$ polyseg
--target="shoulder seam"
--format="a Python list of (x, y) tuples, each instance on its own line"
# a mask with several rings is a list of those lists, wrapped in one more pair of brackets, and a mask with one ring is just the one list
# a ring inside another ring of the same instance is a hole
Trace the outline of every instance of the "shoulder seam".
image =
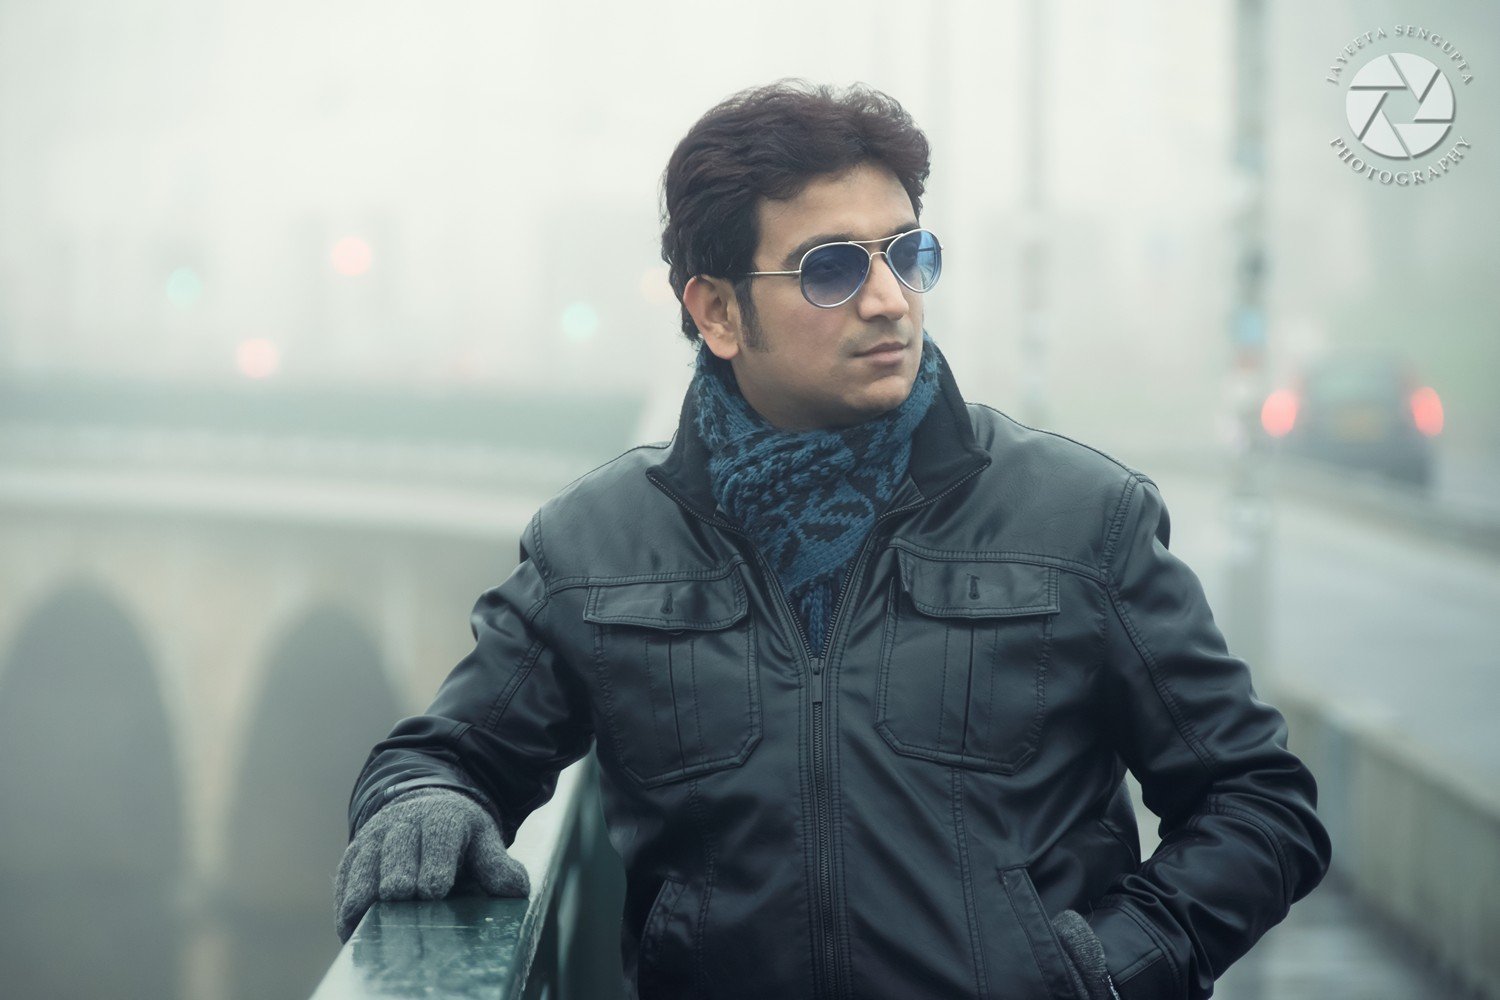
[(671, 438), (666, 441), (643, 443), (631, 447), (580, 475), (555, 491), (552, 496), (542, 503), (534, 514), (523, 533), (523, 546), (525, 536), (528, 532), (535, 541), (535, 557), (549, 596), (555, 586), (549, 579), (551, 572), (547, 562), (541, 524), (542, 513), (559, 495), (590, 475), (620, 460), (635, 451), (646, 449), (660, 450), (670, 446)]
[(1137, 486), (1143, 481), (1150, 480), (1138, 473), (1132, 472), (1124, 484), (1112, 515), (1101, 555), (1101, 570), (1107, 582), (1111, 579), (1113, 562), (1116, 547), (1123, 528), (1127, 513), (1133, 505), (1134, 496)]
[(548, 581), (549, 570), (547, 566), (541, 529), (542, 508), (540, 506), (523, 533), (523, 541), (525, 534), (529, 533), (535, 541), (534, 555), (544, 586), (549, 594), (551, 587)]
[(671, 445), (671, 439), (667, 441), (644, 443), (630, 447), (610, 459), (599, 464), (578, 476), (573, 480), (561, 487), (557, 492), (564, 490), (590, 475), (616, 462), (635, 451), (645, 449), (652, 449), (661, 450)]
[(1138, 470), (1100, 449), (1056, 431), (1027, 425), (1006, 413), (986, 403), (975, 401), (969, 401), (968, 405), (987, 409), (1008, 421), (1022, 428), (1061, 439), (1093, 452), (1110, 461), (1128, 473), (1138, 476), (1145, 475)]

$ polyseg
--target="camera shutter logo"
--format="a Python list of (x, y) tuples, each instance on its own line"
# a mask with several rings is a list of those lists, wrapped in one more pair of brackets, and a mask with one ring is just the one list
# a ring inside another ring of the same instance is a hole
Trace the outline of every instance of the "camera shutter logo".
[[(1433, 149), (1442, 141), (1452, 126), (1455, 106), (1453, 90), (1445, 75), (1431, 62), (1420, 56), (1402, 51), (1374, 57), (1357, 72), (1346, 95), (1346, 114), (1349, 125), (1360, 142), (1373, 153), (1392, 159), (1412, 159)], [(1410, 93), (1419, 105), (1410, 121), (1391, 121), (1384, 106), (1392, 92)]]

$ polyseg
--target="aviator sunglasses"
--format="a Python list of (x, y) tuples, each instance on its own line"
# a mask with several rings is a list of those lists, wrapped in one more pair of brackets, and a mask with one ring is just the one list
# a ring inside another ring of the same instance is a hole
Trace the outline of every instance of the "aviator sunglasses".
[[(798, 270), (746, 272), (746, 276), (779, 275), (799, 275), (802, 295), (810, 304), (822, 308), (832, 308), (847, 302), (861, 289), (869, 274), (875, 255), (884, 256), (893, 273), (901, 283), (915, 292), (925, 293), (935, 285), (941, 272), (942, 248), (936, 236), (928, 230), (919, 228), (890, 237), (863, 241), (844, 241), (818, 245), (803, 253)], [(867, 250), (864, 244), (879, 244), (888, 242), (885, 250)]]

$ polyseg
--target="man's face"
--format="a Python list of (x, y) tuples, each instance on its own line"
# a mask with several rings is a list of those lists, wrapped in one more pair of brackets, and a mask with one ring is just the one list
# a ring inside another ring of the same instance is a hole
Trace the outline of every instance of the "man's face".
[[(765, 276), (749, 279), (755, 321), (748, 324), (739, 309), (732, 310), (730, 327), (735, 337), (707, 337), (714, 354), (730, 360), (743, 395), (753, 408), (779, 429), (795, 431), (851, 426), (899, 406), (909, 394), (919, 368), (922, 345), (922, 296), (901, 285), (881, 255), (875, 259), (863, 286), (850, 301), (833, 308), (816, 308), (803, 297), (796, 276)], [(798, 267), (803, 253), (814, 245), (843, 240), (865, 241), (889, 237), (918, 226), (909, 197), (895, 175), (880, 165), (863, 164), (840, 174), (815, 177), (793, 200), (761, 202), (758, 212), (760, 239), (751, 270), (791, 270)], [(872, 348), (891, 341), (901, 345), (897, 352), (861, 356)], [(869, 250), (884, 250), (884, 244), (866, 244)]]

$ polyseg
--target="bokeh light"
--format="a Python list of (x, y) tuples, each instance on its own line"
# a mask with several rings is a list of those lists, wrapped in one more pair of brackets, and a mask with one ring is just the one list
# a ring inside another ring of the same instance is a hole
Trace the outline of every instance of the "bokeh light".
[(593, 306), (585, 302), (574, 302), (565, 307), (562, 313), (560, 323), (563, 334), (569, 340), (576, 342), (588, 341), (597, 333), (600, 325), (600, 318)]
[(166, 295), (170, 303), (180, 309), (189, 308), (198, 301), (202, 293), (202, 280), (193, 268), (186, 266), (179, 266), (172, 271), (166, 282)]
[(367, 274), (373, 263), (373, 251), (369, 243), (362, 239), (352, 236), (346, 236), (337, 241), (331, 251), (330, 256), (334, 269), (345, 276), (355, 277)]
[(1410, 401), (1414, 422), (1421, 433), (1429, 437), (1438, 435), (1443, 429), (1444, 417), (1441, 401), (1437, 393), (1433, 388), (1424, 386), (1417, 389), (1411, 394)]
[(262, 379), (270, 376), (278, 370), (280, 362), (280, 351), (274, 342), (265, 338), (251, 338), (243, 341), (236, 347), (235, 358), (236, 367), (242, 375), (255, 379)]
[(1261, 422), (1265, 432), (1274, 437), (1282, 437), (1289, 433), (1294, 426), (1298, 407), (1297, 397), (1291, 390), (1281, 389), (1273, 392), (1266, 398), (1261, 409)]

